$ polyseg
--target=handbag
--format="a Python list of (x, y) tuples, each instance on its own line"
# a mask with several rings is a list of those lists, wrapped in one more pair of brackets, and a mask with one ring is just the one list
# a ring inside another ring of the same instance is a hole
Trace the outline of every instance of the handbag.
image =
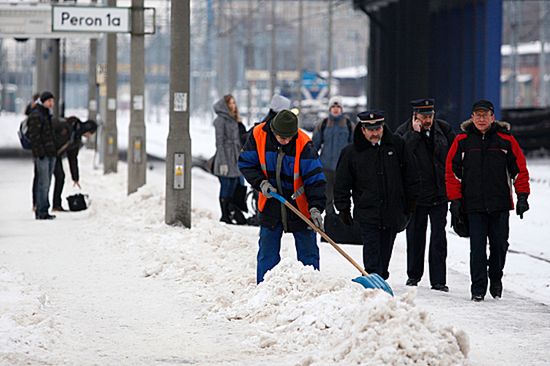
[(79, 193), (69, 196), (67, 196), (66, 199), (68, 203), (69, 209), (71, 211), (79, 211), (86, 210), (88, 207), (88, 195), (84, 195), (84, 194)]

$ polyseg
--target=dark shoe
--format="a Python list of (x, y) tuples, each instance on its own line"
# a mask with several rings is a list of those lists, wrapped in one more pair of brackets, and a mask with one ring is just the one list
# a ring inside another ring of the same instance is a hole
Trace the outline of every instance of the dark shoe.
[(52, 211), (59, 212), (64, 212), (68, 211), (66, 210), (61, 206), (55, 206), (57, 207), (53, 207), (52, 210)]
[(417, 286), (420, 281), (420, 279), (409, 278), (406, 282), (406, 286)]
[(36, 216), (36, 219), (39, 220), (52, 220), (56, 218), (56, 216), (54, 215), (45, 214), (45, 215)]
[(484, 296), (482, 295), (472, 295), (472, 301), (476, 302), (480, 302), (484, 300)]
[(230, 212), (230, 217), (231, 221), (235, 221), (237, 225), (246, 225), (247, 223), (246, 219), (243, 214), (239, 207), (232, 203), (229, 203), (228, 208)]
[(449, 290), (448, 286), (441, 284), (436, 284), (431, 286), (431, 289), (444, 292), (449, 292)]
[(491, 281), (489, 289), (489, 291), (493, 298), (501, 298), (502, 294), (503, 287), (501, 281)]

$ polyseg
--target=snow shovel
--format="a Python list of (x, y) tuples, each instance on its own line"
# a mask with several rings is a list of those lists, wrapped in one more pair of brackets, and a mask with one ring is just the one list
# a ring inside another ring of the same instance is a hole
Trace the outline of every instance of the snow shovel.
[(270, 194), (301, 218), (305, 222), (315, 231), (318, 233), (355, 267), (356, 269), (360, 271), (362, 275), (352, 280), (353, 282), (357, 282), (367, 289), (380, 289), (385, 291), (392, 296), (394, 295), (390, 285), (381, 277), (377, 274), (369, 274), (351, 257), (323, 231), (320, 229), (310, 220), (291, 204), (282, 196), (275, 192), (270, 191)]

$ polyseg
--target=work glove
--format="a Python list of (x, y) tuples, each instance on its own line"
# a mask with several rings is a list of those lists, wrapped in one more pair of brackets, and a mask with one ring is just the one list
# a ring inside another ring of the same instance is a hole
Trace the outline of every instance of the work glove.
[(462, 204), (461, 200), (457, 199), (451, 202), (450, 209), (451, 214), (456, 217), (459, 218), (461, 214)]
[(527, 200), (528, 196), (527, 194), (519, 194), (517, 198), (516, 211), (517, 215), (519, 215), (521, 220), (522, 218), (523, 220), (523, 214), (527, 211), (529, 210), (529, 205)]
[(268, 180), (263, 180), (260, 184), (260, 188), (263, 195), (267, 198), (272, 198), (272, 195), (269, 193), (272, 192), (277, 192), (277, 190), (270, 184)]
[(339, 216), (341, 220), (345, 225), (349, 226), (353, 225), (353, 219), (351, 214), (349, 210), (343, 210), (339, 212)]
[(309, 210), (309, 211), (311, 215), (311, 220), (319, 229), (324, 230), (323, 221), (323, 220), (322, 216), (320, 212), (317, 208), (314, 207)]
[(229, 170), (228, 165), (224, 164), (222, 165), (220, 165), (219, 168), (220, 175), (225, 176), (228, 174)]

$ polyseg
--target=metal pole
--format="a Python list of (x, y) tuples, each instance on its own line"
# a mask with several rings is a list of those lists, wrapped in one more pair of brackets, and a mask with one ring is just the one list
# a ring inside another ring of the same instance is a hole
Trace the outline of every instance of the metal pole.
[(298, 100), (298, 107), (301, 112), (302, 104), (302, 98), (303, 76), (303, 58), (304, 54), (303, 49), (303, 0), (299, 0), (299, 7), (298, 11), (299, 23), (298, 49), (298, 70), (299, 76), (297, 96)]
[[(107, 38), (106, 55), (107, 60), (106, 67), (106, 86), (107, 106), (103, 136), (104, 162), (104, 174), (117, 172), (118, 157), (117, 120), (116, 114), (117, 110), (117, 37), (116, 33), (110, 33), (105, 37)], [(116, 0), (107, 0), (107, 6), (112, 7), (116, 7)]]
[(171, 38), (170, 61), (170, 123), (167, 141), (166, 170), (165, 222), (170, 225), (181, 224), (187, 228), (191, 228), (191, 140), (189, 130), (189, 104), (188, 100), (189, 90), (190, 66), (190, 8), (189, 1), (171, 0)]
[[(93, 38), (94, 39), (90, 39), (89, 47), (88, 72), (88, 119), (96, 121), (97, 117), (98, 102), (97, 99), (97, 80), (96, 76), (97, 58), (97, 39)], [(87, 140), (86, 144), (88, 148), (96, 149), (96, 137)], [(92, 3), (96, 3), (98, 0), (93, 0)]]
[(329, 0), (328, 7), (329, 24), (328, 25), (328, 56), (327, 54), (328, 64), (327, 66), (328, 70), (328, 96), (330, 99), (332, 90), (331, 91), (332, 83), (332, 59), (333, 53), (332, 49), (333, 47), (333, 1)]
[(273, 96), (275, 92), (276, 80), (276, 42), (275, 11), (275, 0), (272, 0), (271, 3), (271, 59), (270, 82), (270, 95)]
[(145, 76), (144, 53), (144, 0), (132, 0), (132, 21), (130, 77), (131, 101), (131, 109), (129, 129), (128, 158), (128, 195), (134, 192), (146, 183), (146, 167), (147, 163), (146, 148), (146, 133), (144, 119), (144, 92)]
[[(253, 32), (252, 28), (253, 24), (252, 9), (253, 0), (249, 0), (248, 3), (247, 31), (247, 39), (246, 62), (246, 70), (254, 68), (252, 63), (253, 55), (253, 43), (252, 36)], [(247, 115), (248, 125), (251, 126), (253, 122), (252, 115), (252, 97), (251, 92), (252, 92), (250, 80), (246, 80), (247, 86)]]

